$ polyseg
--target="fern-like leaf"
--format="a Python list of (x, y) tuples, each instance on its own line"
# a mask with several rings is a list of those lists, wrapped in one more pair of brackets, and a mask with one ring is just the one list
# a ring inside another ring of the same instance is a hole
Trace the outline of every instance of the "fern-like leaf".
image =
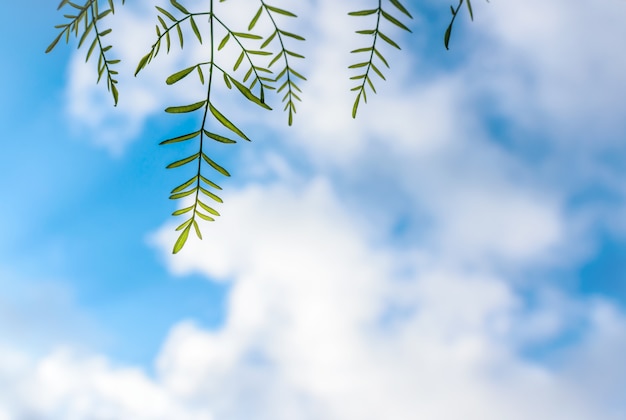
[[(358, 70), (359, 73), (349, 78), (359, 83), (350, 90), (356, 92), (356, 96), (352, 109), (352, 117), (356, 118), (360, 101), (367, 102), (367, 96), (366, 87), (370, 89), (373, 93), (377, 93), (372, 78), (373, 73), (382, 80), (386, 80), (384, 74), (377, 63), (382, 63), (385, 67), (389, 68), (389, 64), (381, 52), (380, 41), (395, 48), (400, 49), (398, 44), (381, 30), (383, 22), (390, 24), (405, 31), (412, 32), (398, 17), (383, 8), (383, 0), (378, 0), (378, 7), (374, 9), (367, 9), (350, 12), (349, 15), (361, 18), (364, 17), (375, 16), (376, 20), (374, 28), (355, 31), (359, 34), (372, 37), (371, 43), (365, 47), (360, 48), (350, 51), (354, 54), (365, 55), (365, 59), (349, 66), (350, 69)], [(399, 0), (388, 0), (395, 10), (400, 12), (412, 20), (412, 16)]]

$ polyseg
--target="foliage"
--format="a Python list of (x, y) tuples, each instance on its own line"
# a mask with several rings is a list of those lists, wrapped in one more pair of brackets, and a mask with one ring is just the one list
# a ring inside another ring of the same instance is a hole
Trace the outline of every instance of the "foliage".
[[(186, 33), (192, 32), (195, 41), (203, 45), (206, 56), (206, 60), (175, 72), (166, 79), (167, 85), (173, 85), (192, 74), (196, 75), (200, 84), (205, 87), (204, 94), (194, 103), (166, 107), (165, 112), (173, 114), (199, 113), (197, 130), (161, 141), (161, 146), (196, 141), (195, 152), (169, 164), (166, 168), (193, 167), (194, 175), (170, 191), (170, 199), (183, 201), (181, 207), (173, 212), (173, 216), (184, 216), (185, 220), (175, 229), (180, 232), (173, 249), (174, 254), (182, 249), (192, 229), (198, 237), (202, 238), (198, 220), (212, 221), (220, 214), (209, 203), (221, 203), (222, 199), (217, 195), (221, 187), (212, 179), (214, 175), (230, 176), (229, 172), (210, 157), (208, 150), (210, 143), (235, 144), (237, 139), (251, 140), (222, 110), (213, 92), (214, 83), (220, 81), (229, 89), (233, 88), (249, 101), (259, 107), (268, 110), (272, 109), (265, 103), (268, 90), (280, 95), (289, 126), (293, 123), (297, 102), (301, 101), (299, 83), (307, 79), (296, 69), (298, 61), (305, 58), (302, 54), (293, 49), (306, 39), (298, 34), (287, 31), (281, 25), (284, 20), (296, 18), (294, 13), (259, 0), (249, 9), (253, 13), (246, 30), (236, 30), (219, 15), (219, 4), (227, 0), (209, 0), (205, 2), (207, 9), (200, 11), (190, 11), (177, 0), (171, 0), (169, 9), (157, 6), (156, 40), (148, 52), (141, 59), (136, 68), (135, 77), (163, 51), (169, 52), (175, 42), (183, 49)], [(356, 117), (360, 101), (367, 102), (367, 88), (376, 94), (373, 74), (385, 81), (381, 63), (386, 69), (390, 67), (382, 48), (401, 48), (383, 29), (395, 27), (412, 32), (403, 20), (414, 18), (400, 0), (372, 0), (378, 7), (351, 12), (349, 15), (365, 20), (375, 19), (373, 26), (356, 32), (368, 38), (365, 46), (351, 51), (359, 61), (348, 67), (359, 72), (350, 78), (358, 83), (352, 89), (356, 94), (351, 117)], [(68, 43), (73, 33), (80, 49), (91, 36), (86, 55), (87, 62), (97, 49), (97, 82), (104, 78), (116, 106), (119, 99), (115, 66), (120, 60), (111, 58), (112, 46), (105, 43), (105, 37), (112, 31), (100, 22), (115, 14), (115, 0), (87, 0), (81, 5), (68, 0), (62, 0), (57, 9), (67, 8), (72, 11), (64, 15), (66, 23), (55, 26), (61, 30), (45, 52), (50, 52), (62, 38)], [(462, 5), (466, 1), (471, 19), (473, 15), (470, 0), (458, 0), (458, 7), (452, 9), (452, 19), (445, 33), (444, 44), (447, 49), (452, 27)], [(229, 44), (239, 51), (234, 63), (225, 63), (224, 48)], [(265, 19), (271, 29), (268, 34), (252, 33), (261, 19)]]

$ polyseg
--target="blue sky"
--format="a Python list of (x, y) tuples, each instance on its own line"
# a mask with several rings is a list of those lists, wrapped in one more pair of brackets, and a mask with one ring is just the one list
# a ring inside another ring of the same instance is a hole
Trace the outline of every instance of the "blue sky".
[[(219, 221), (203, 226), (204, 241), (190, 240), (183, 252), (172, 256), (175, 221), (168, 215), (177, 208), (166, 196), (184, 178), (164, 166), (183, 155), (177, 147), (157, 147), (160, 141), (196, 128), (196, 121), (162, 113), (166, 106), (198, 100), (196, 84), (165, 87), (164, 79), (203, 53), (189, 41), (183, 53), (161, 56), (138, 78), (131, 77), (136, 63), (151, 44), (155, 17), (151, 1), (129, 3), (112, 18), (114, 50), (121, 57), (120, 104), (116, 109), (82, 52), (61, 45), (51, 54), (43, 54), (61, 18), (54, 8), (30, 1), (9, 5), (1, 40), (6, 59), (0, 69), (3, 145), (0, 217), (0, 419), (29, 418), (60, 419), (109, 418), (164, 419), (415, 419), (625, 419), (623, 396), (626, 388), (626, 235), (624, 165), (626, 158), (626, 58), (621, 51), (626, 7), (619, 2), (572, 4), (563, 0), (474, 3), (476, 22), (460, 17), (448, 52), (441, 41), (449, 17), (446, 3), (408, 2), (415, 17), (410, 35), (388, 30), (403, 47), (401, 52), (385, 50), (392, 67), (353, 122), (347, 52), (365, 42), (352, 33), (364, 24), (345, 16), (358, 2), (304, 1), (295, 6), (302, 23), (283, 23), (307, 36), (301, 68), (308, 78), (294, 126), (287, 127), (285, 114), (260, 112), (221, 89), (215, 94), (225, 110), (252, 137), (254, 142), (220, 146), (214, 153), (234, 176), (225, 181)], [(233, 0), (219, 5), (222, 14), (237, 24), (239, 5)]]

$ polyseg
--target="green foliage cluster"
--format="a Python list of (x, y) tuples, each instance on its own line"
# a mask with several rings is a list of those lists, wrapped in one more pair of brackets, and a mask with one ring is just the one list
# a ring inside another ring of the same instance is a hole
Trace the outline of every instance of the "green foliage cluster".
[[(179, 209), (173, 212), (173, 216), (182, 216), (185, 220), (175, 229), (180, 232), (173, 249), (174, 253), (180, 252), (186, 242), (192, 229), (198, 237), (202, 238), (198, 220), (211, 221), (220, 214), (212, 206), (223, 201), (217, 194), (222, 189), (212, 177), (218, 175), (229, 177), (229, 172), (211, 158), (208, 149), (211, 144), (234, 144), (238, 140), (251, 140), (221, 109), (213, 89), (215, 83), (222, 83), (261, 109), (272, 110), (266, 102), (266, 93), (271, 90), (280, 96), (289, 126), (293, 123), (297, 102), (301, 101), (299, 83), (306, 80), (295, 64), (305, 57), (295, 49), (306, 38), (281, 27), (285, 19), (297, 18), (294, 13), (259, 0), (250, 9), (252, 16), (246, 29), (236, 30), (219, 15), (218, 4), (227, 0), (206, 0), (206, 10), (190, 11), (177, 0), (170, 0), (169, 9), (157, 6), (156, 39), (148, 52), (140, 59), (135, 72), (135, 77), (164, 50), (169, 53), (176, 40), (182, 50), (185, 43), (185, 33), (193, 32), (193, 39), (204, 47), (206, 59), (171, 74), (166, 80), (167, 85), (174, 85), (194, 73), (204, 89), (203, 95), (194, 103), (166, 107), (165, 112), (172, 114), (199, 113), (198, 129), (161, 141), (161, 145), (195, 142), (195, 152), (167, 165), (168, 169), (193, 167), (193, 176), (171, 190), (170, 199), (182, 201)], [(374, 0), (378, 7), (352, 12), (348, 15), (364, 19), (376, 18), (373, 27), (356, 32), (369, 38), (366, 46), (352, 51), (360, 60), (348, 67), (359, 72), (350, 78), (358, 83), (352, 90), (356, 94), (351, 117), (356, 117), (360, 101), (367, 102), (366, 86), (376, 94), (372, 74), (385, 81), (380, 63), (389, 69), (389, 64), (383, 53), (383, 47), (401, 48), (395, 41), (382, 31), (385, 25), (412, 32), (401, 19), (412, 19), (412, 15), (399, 0)], [(101, 21), (115, 12), (115, 0), (85, 0), (83, 5), (67, 0), (62, 0), (57, 9), (68, 8), (73, 11), (64, 15), (68, 22), (55, 26), (61, 30), (45, 52), (50, 52), (63, 37), (67, 43), (74, 34), (80, 48), (90, 39), (86, 62), (97, 49), (98, 59), (97, 70), (99, 82), (104, 75), (116, 106), (118, 102), (117, 71), (112, 67), (120, 61), (110, 57), (112, 47), (103, 41), (112, 29), (102, 29)], [(445, 34), (444, 42), (447, 49), (453, 24), (462, 4), (466, 1), (470, 14), (473, 19), (470, 0), (460, 0), (457, 8), (451, 8), (453, 17)], [(229, 55), (223, 52), (227, 45), (239, 51), (235, 62), (223, 63)], [(271, 29), (269, 33), (259, 34), (253, 32), (261, 19), (265, 19)]]

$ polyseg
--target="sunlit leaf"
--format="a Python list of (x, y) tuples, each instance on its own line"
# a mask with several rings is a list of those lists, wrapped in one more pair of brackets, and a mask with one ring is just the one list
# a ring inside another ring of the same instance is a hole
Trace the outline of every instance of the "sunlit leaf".
[(186, 158), (182, 159), (181, 159), (170, 164), (165, 168), (169, 169), (179, 167), (189, 163), (199, 158), (200, 154), (200, 152), (198, 152)]
[(175, 106), (169, 107), (165, 109), (165, 112), (172, 113), (186, 113), (194, 111), (200, 108), (206, 104), (206, 100), (204, 100), (193, 104), (182, 106)]
[(159, 143), (161, 145), (176, 143), (186, 141), (192, 139), (196, 137), (200, 134), (200, 130), (198, 130), (198, 131), (183, 135), (165, 140)]
[(205, 161), (207, 163), (217, 171), (221, 173), (221, 174), (225, 176), (230, 177), (230, 173), (224, 168), (211, 159), (210, 157), (203, 152), (202, 153), (202, 157)]
[(196, 65), (195, 65), (179, 71), (171, 75), (166, 79), (166, 84), (171, 85), (177, 82), (185, 77), (193, 71), (196, 67)]
[(179, 252), (183, 247), (187, 240), (189, 233), (191, 225), (191, 223), (190, 223), (183, 229), (174, 246), (173, 250), (173, 254), (175, 254)]

